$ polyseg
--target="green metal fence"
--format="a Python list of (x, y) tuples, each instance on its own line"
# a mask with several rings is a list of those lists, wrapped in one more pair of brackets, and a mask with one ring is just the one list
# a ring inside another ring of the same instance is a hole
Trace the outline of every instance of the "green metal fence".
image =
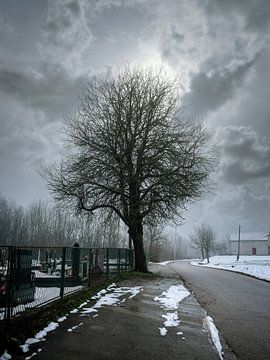
[(84, 287), (89, 286), (93, 283), (101, 282), (116, 274), (133, 268), (133, 250), (121, 248), (80, 248), (77, 243), (72, 247), (35, 247), (13, 246), (0, 246), (0, 320), (7, 319), (19, 314), (28, 309), (40, 306), (44, 304), (63, 297), (67, 294), (81, 290)]

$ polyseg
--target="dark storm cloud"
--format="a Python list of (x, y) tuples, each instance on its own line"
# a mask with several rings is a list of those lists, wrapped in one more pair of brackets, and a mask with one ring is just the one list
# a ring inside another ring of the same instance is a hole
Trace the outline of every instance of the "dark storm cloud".
[(258, 181), (261, 189), (260, 194), (257, 190), (256, 187), (248, 185), (240, 186), (234, 185), (232, 189), (226, 188), (214, 200), (213, 202), (207, 204), (207, 209), (205, 212), (211, 220), (214, 218), (213, 227), (219, 226), (223, 229), (227, 229), (230, 233), (235, 231), (232, 229), (237, 229), (238, 224), (240, 223), (245, 231), (264, 231), (269, 229), (269, 215), (270, 205), (269, 207), (270, 200), (269, 185), (262, 181)]
[(252, 75), (241, 93), (242, 97), (237, 107), (233, 106), (234, 110), (228, 118), (224, 113), (222, 123), (231, 123), (244, 126), (250, 126), (257, 132), (259, 136), (266, 136), (270, 137), (270, 108), (269, 104), (270, 94), (270, 51), (268, 48), (261, 52), (261, 53), (252, 70)]
[(257, 179), (270, 177), (270, 143), (268, 138), (260, 138), (256, 132), (252, 128), (244, 127), (229, 126), (224, 128), (219, 135), (220, 139), (220, 144), (223, 150), (223, 157), (222, 161), (223, 173), (223, 177), (226, 182), (230, 184), (243, 184)]
[(222, 71), (216, 71), (208, 75), (205, 72), (199, 73), (192, 78), (190, 89), (190, 92), (185, 95), (183, 99), (184, 103), (189, 106), (191, 105), (194, 111), (203, 114), (215, 110), (234, 97), (236, 92), (240, 89), (246, 75), (256, 60), (254, 60), (239, 66), (234, 70), (225, 69)]
[(232, 0), (217, 0), (213, 1), (206, 1), (206, 9), (209, 14), (216, 13), (220, 13), (230, 15), (237, 13), (242, 16), (245, 20), (245, 26), (247, 29), (254, 30), (254, 29), (259, 30), (263, 32), (270, 28), (270, 23), (269, 21), (270, 17), (270, 9), (269, 0)]
[[(242, 184), (247, 182), (252, 179), (256, 179), (262, 177), (269, 177), (270, 173), (270, 164), (268, 163), (267, 163), (261, 167), (257, 166), (254, 170), (250, 169), (244, 167), (243, 163), (240, 161), (236, 161), (232, 164), (227, 166), (227, 167), (224, 173), (224, 178), (228, 183), (233, 184)], [(270, 155), (270, 151), (268, 151), (268, 155)]]
[(80, 12), (80, 3), (79, 5), (78, 1), (72, 1), (68, 3), (66, 4), (68, 5), (66, 5), (75, 16), (78, 16)]
[(43, 73), (26, 73), (16, 70), (4, 69), (0, 69), (0, 92), (4, 95), (14, 99), (22, 103), (27, 108), (39, 109), (45, 112), (48, 116), (48, 121), (52, 121), (59, 120), (60, 117), (74, 109), (75, 103), (80, 91), (80, 89), (86, 81), (86, 77), (72, 78), (68, 74), (64, 69), (56, 65), (45, 66)]
[[(56, 43), (61, 39), (61, 34), (68, 29), (72, 27), (75, 19), (78, 19), (80, 12), (80, 4), (76, 0), (71, 2), (62, 2), (61, 7), (61, 11), (59, 11), (59, 7), (57, 5), (53, 7), (53, 3), (50, 3), (54, 11), (49, 14), (47, 20), (43, 25), (43, 29), (45, 33), (45, 36), (48, 36), (49, 40)], [(62, 43), (59, 45), (63, 45)]]
[(177, 30), (176, 26), (172, 25), (167, 33), (165, 38), (162, 42), (162, 53), (163, 57), (168, 58), (169, 58), (173, 57), (175, 52), (181, 52), (181, 47), (185, 38), (183, 34), (182, 34), (178, 31)]
[(72, 72), (79, 72), (81, 69), (85, 52), (89, 50), (93, 41), (95, 40), (90, 29), (90, 22), (85, 10), (92, 6), (86, 1), (76, 1), (62, 0), (60, 1), (48, 1), (47, 15), (45, 20), (41, 26), (42, 34), (39, 43), (39, 49), (43, 59), (48, 63), (55, 63), (59, 64)]

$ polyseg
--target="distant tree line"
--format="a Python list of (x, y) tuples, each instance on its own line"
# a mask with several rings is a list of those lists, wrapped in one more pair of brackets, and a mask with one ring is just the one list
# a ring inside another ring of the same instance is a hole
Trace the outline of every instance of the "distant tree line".
[(42, 246), (71, 246), (76, 242), (85, 247), (107, 247), (126, 246), (125, 240), (120, 230), (119, 220), (115, 217), (105, 219), (87, 214), (83, 216), (76, 216), (67, 211), (51, 205), (43, 201), (34, 201), (31, 205), (26, 208), (18, 205), (13, 201), (8, 200), (4, 197), (0, 195), (0, 245), (19, 245)]
[[(128, 241), (125, 228), (117, 216), (104, 217), (87, 214), (76, 216), (67, 210), (63, 210), (47, 202), (38, 200), (33, 202), (27, 207), (23, 207), (10, 200), (0, 195), (0, 245), (52, 246), (72, 246), (75, 242), (79, 243), (81, 247), (128, 247)], [(147, 225), (144, 229), (146, 256), (148, 261), (156, 262), (166, 260), (183, 258), (188, 257), (187, 244), (181, 237), (166, 233), (161, 226), (153, 225)]]
[[(53, 246), (72, 246), (75, 242), (79, 243), (81, 247), (128, 247), (128, 242), (125, 226), (120, 221), (118, 217), (112, 215), (105, 218), (100, 215), (87, 214), (76, 216), (68, 210), (62, 209), (48, 202), (38, 200), (33, 202), (27, 207), (23, 207), (10, 200), (0, 195), (0, 245)], [(178, 232), (174, 231), (171, 232), (165, 231), (163, 227), (158, 225), (146, 225), (144, 229), (145, 249), (147, 261), (156, 262), (168, 260), (188, 258), (196, 256), (192, 248), (199, 249), (205, 258), (208, 245), (205, 252), (205, 238), (200, 236), (195, 240), (198, 246), (194, 246), (195, 234), (193, 234), (191, 241), (180, 236)], [(215, 254), (229, 254), (228, 237), (223, 242), (211, 244), (211, 252)]]

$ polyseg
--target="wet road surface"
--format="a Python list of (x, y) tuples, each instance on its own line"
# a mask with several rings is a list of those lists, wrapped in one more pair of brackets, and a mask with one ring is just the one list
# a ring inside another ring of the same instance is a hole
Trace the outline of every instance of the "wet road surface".
[(201, 305), (207, 310), (209, 315), (213, 317), (216, 325), (221, 332), (226, 341), (238, 357), (242, 360), (270, 360), (270, 283), (243, 275), (231, 272), (213, 269), (191, 266), (188, 262), (180, 261), (168, 263), (169, 267), (182, 277), (189, 289), (193, 291)]

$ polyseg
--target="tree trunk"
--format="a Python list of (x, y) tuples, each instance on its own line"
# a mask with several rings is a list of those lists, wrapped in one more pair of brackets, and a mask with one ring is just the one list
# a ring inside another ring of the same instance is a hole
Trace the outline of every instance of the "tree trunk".
[(148, 269), (143, 244), (143, 226), (141, 222), (137, 222), (130, 226), (129, 231), (130, 236), (132, 239), (134, 247), (135, 257), (135, 271), (144, 272), (144, 273), (148, 272)]
[(201, 249), (202, 259), (203, 261), (205, 257), (204, 256), (204, 251), (205, 250)]
[(208, 250), (206, 251), (207, 263), (211, 262), (209, 260), (209, 251)]

